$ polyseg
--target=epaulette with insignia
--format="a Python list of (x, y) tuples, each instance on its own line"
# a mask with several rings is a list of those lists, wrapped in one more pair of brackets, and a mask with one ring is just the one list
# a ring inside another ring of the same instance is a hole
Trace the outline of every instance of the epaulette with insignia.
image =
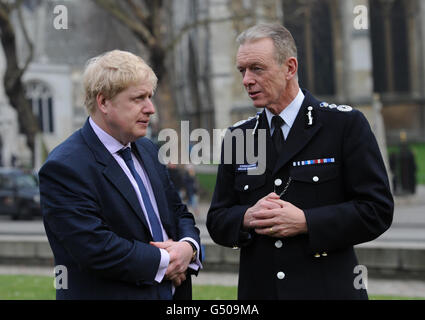
[(250, 117), (247, 119), (246, 119), (239, 121), (234, 124), (233, 124), (231, 128), (234, 128), (243, 125), (245, 123), (254, 119), (256, 119), (256, 124), (253, 131), (253, 134), (255, 134), (255, 131), (258, 125), (259, 115), (260, 117), (261, 112), (257, 112), (256, 116), (252, 117)]
[(230, 127), (234, 128), (240, 126), (245, 123), (255, 118), (256, 117), (250, 117), (247, 119), (241, 120), (237, 122)]
[(354, 109), (350, 106), (346, 105), (343, 105), (329, 104), (326, 102), (321, 102), (320, 105), (321, 108), (337, 109), (338, 111), (345, 112), (350, 112)]

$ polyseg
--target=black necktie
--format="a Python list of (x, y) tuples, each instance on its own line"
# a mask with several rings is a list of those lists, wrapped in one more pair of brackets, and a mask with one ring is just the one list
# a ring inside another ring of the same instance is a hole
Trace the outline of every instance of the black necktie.
[(272, 121), (272, 125), (274, 129), (273, 135), (272, 136), (272, 140), (276, 151), (279, 155), (282, 152), (283, 148), (284, 141), (285, 141), (281, 127), (286, 122), (279, 116), (273, 116)]

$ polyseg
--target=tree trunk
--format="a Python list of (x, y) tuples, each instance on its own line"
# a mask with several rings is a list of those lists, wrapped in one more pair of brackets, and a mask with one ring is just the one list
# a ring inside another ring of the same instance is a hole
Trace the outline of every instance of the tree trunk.
[(10, 12), (4, 10), (1, 15), (0, 16), (0, 27), (1, 33), (0, 38), (6, 59), (6, 69), (3, 80), (4, 82), (5, 92), (9, 99), (9, 103), (17, 111), (20, 132), (26, 136), (26, 143), (30, 150), (32, 155), (32, 166), (34, 163), (34, 157), (35, 137), (38, 130), (38, 126), (28, 101), (26, 98), (24, 86), (22, 82), (22, 77), (24, 70), (19, 67), (16, 46), (15, 32), (10, 21)]
[(161, 128), (171, 128), (175, 130), (180, 131), (180, 127), (179, 122), (180, 119), (173, 96), (173, 92), (169, 73), (164, 73), (158, 86), (157, 90), (155, 94), (155, 105), (158, 117), (160, 121), (158, 126)]

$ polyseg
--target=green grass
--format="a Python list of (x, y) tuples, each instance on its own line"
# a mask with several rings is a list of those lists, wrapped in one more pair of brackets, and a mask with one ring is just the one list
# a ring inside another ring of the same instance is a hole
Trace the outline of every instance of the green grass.
[(200, 187), (207, 192), (209, 196), (213, 196), (211, 195), (213, 194), (216, 182), (216, 174), (204, 173), (197, 173), (196, 176), (198, 180)]
[[(0, 300), (55, 300), (55, 290), (53, 286), (53, 277), (45, 276), (15, 275), (0, 275)], [(236, 300), (237, 296), (237, 288), (232, 286), (193, 285), (193, 300)], [(370, 300), (425, 300), (425, 298), (401, 297), (397, 296), (377, 295), (375, 296), (370, 296)]]
[(237, 296), (237, 287), (233, 286), (223, 286), (201, 285), (193, 285), (193, 299), (196, 300), (236, 300)]
[(0, 275), (0, 300), (51, 300), (55, 299), (55, 289), (53, 286), (54, 277), (42, 276), (20, 275)]

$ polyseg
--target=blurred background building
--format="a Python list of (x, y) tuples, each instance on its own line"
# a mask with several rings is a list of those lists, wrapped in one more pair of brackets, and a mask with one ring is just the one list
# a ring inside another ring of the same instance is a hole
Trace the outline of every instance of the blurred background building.
[[(162, 1), (159, 31), (167, 46), (162, 47), (165, 57), (164, 79), (158, 88), (159, 94), (167, 84), (171, 94), (166, 100), (158, 100), (159, 117), (190, 121), (191, 128), (225, 128), (240, 120), (252, 115), (256, 112), (243, 89), (239, 73), (235, 67), (236, 37), (242, 30), (258, 22), (278, 22), (283, 24), (293, 33), (299, 49), (300, 84), (325, 102), (351, 105), (365, 112), (382, 146), (397, 144), (401, 130), (406, 131), (408, 141), (425, 142), (425, 1), (417, 0), (206, 0), (179, 0), (174, 1)], [(34, 168), (39, 168), (49, 151), (82, 125), (87, 117), (82, 98), (82, 71), (87, 60), (103, 52), (117, 48), (134, 52), (151, 61), (156, 57), (142, 42), (130, 23), (113, 15), (112, 10), (121, 10), (122, 14), (135, 23), (143, 17), (143, 10), (149, 13), (149, 5), (158, 1), (83, 1), (25, 0), (21, 6), (22, 17), (34, 48), (34, 55), (23, 77), (26, 97), (38, 122), (40, 134), (36, 141)], [(3, 165), (11, 165), (14, 159), (22, 165), (30, 164), (31, 156), (19, 128), (17, 112), (10, 106), (8, 97), (0, 84), (0, 160)], [(17, 14), (10, 15), (16, 32), (19, 61), (24, 61), (29, 51)], [(54, 27), (54, 19), (59, 15), (53, 11), (59, 4), (67, 8), (67, 29), (59, 29)], [(366, 28), (356, 29), (353, 22), (358, 15), (355, 10), (358, 5), (367, 9), (368, 19)], [(7, 62), (4, 55), (0, 50), (0, 74), (2, 77)], [(152, 125), (156, 131), (169, 124), (157, 118)], [(124, 3), (140, 3), (140, 7), (126, 8)]]

